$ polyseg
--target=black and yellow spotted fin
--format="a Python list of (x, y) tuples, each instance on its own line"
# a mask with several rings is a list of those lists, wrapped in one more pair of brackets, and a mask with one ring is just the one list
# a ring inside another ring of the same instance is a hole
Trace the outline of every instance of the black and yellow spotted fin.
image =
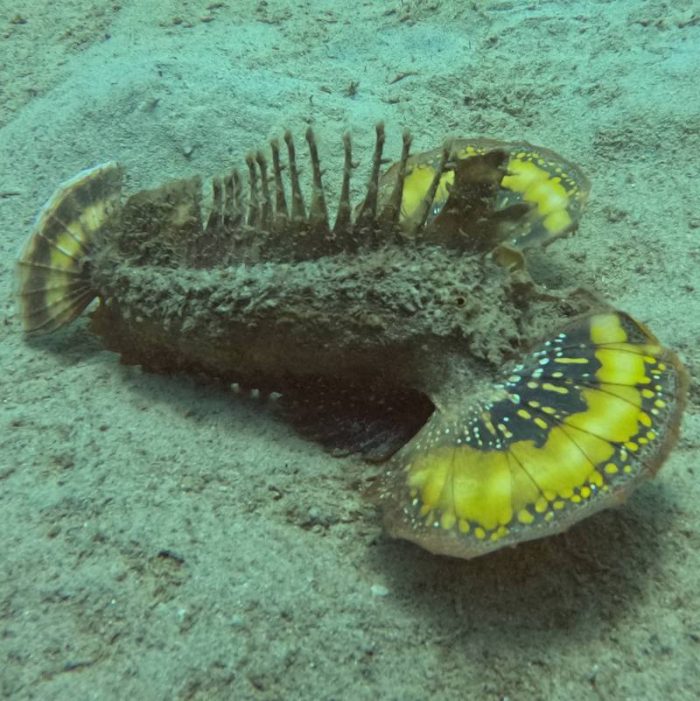
[[(415, 218), (422, 219), (421, 206), (437, 174), (441, 172), (429, 214), (425, 221), (425, 238), (441, 241), (446, 233), (463, 239), (464, 246), (491, 250), (503, 243), (522, 249), (538, 244), (546, 244), (576, 230), (590, 190), (590, 183), (579, 167), (550, 150), (523, 142), (503, 142), (490, 139), (456, 139), (450, 143), (447, 161), (443, 165), (444, 149), (436, 149), (411, 156), (406, 162), (401, 205), (401, 225), (409, 231), (413, 229)], [(387, 171), (380, 181), (380, 204), (388, 199), (399, 170), (397, 163)], [(454, 217), (447, 211), (451, 203)]]
[(508, 545), (560, 532), (586, 516), (623, 500), (639, 482), (654, 475), (676, 441), (687, 392), (687, 374), (674, 353), (664, 348), (644, 326), (621, 312), (603, 312), (582, 318), (534, 350), (480, 398), (459, 406), (452, 404), (437, 410), (422, 430), (390, 462), (381, 491), (387, 529), (393, 536), (407, 539), (435, 552), (468, 559)]
[(20, 255), (17, 265), (17, 292), (22, 323), (26, 333), (49, 333), (73, 320), (81, 313), (97, 294), (91, 287), (88, 265), (91, 249), (96, 238), (119, 204), (122, 176), (122, 170), (116, 163), (110, 162), (84, 171), (61, 185), (39, 214), (33, 230)]

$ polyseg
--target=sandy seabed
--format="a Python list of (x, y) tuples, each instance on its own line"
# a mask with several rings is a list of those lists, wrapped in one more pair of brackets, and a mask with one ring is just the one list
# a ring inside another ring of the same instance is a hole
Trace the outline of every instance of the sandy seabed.
[(300, 135), (311, 124), (319, 139), (328, 182), (342, 161), (342, 131), (351, 129), (360, 167), (367, 165), (376, 120), (386, 120), (389, 153), (399, 155), (401, 129), (410, 127), (417, 151), (436, 147), (446, 135), (523, 139), (552, 148), (582, 165), (594, 186), (580, 232), (548, 249), (546, 261), (564, 282), (592, 287), (647, 324), (697, 373), (700, 308), (700, 90), (700, 5), (689, 0), (554, 2), (336, 2), (69, 0), (47, 10), (46, 3), (0, 1), (0, 205), (2, 261), (0, 468), (0, 696), (12, 699), (448, 699), (687, 700), (700, 698), (699, 386), (693, 381), (681, 441), (656, 480), (643, 486), (622, 508), (597, 515), (565, 534), (466, 562), (437, 557), (382, 535), (380, 518), (360, 493), (374, 471), (353, 459), (333, 459), (257, 406), (188, 379), (147, 375), (102, 349), (83, 319), (53, 338), (24, 342), (12, 297), (14, 260), (38, 210), (61, 181), (96, 163), (116, 158), (128, 168), (128, 190), (160, 184), (169, 177), (219, 174), (288, 126)]

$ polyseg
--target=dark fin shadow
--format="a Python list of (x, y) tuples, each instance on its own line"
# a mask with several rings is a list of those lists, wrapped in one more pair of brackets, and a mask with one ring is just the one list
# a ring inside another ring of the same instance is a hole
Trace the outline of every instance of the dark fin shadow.
[(415, 390), (373, 383), (339, 383), (319, 378), (310, 378), (301, 383), (287, 387), (277, 402), (278, 412), (304, 437), (319, 443), (336, 456), (356, 454), (371, 462), (380, 462), (386, 460), (409, 440), (423, 426), (434, 410), (434, 406), (427, 396)]

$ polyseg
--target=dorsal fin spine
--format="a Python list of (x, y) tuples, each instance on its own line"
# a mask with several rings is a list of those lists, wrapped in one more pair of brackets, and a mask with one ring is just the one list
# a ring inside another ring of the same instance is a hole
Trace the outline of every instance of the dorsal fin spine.
[(376, 220), (379, 177), (382, 163), (382, 154), (385, 137), (384, 122), (379, 122), (376, 126), (376, 137), (371, 174), (368, 184), (366, 197), (362, 205), (355, 222), (355, 230), (365, 228), (372, 229), (372, 226)]
[(329, 232), (328, 214), (322, 181), (321, 170), (317, 146), (313, 131), (309, 126), (306, 133), (306, 139), (308, 144), (313, 177), (313, 188), (311, 205), (309, 215), (309, 225), (311, 230), (317, 235), (326, 238)]
[(249, 189), (248, 212), (246, 222), (250, 227), (254, 227), (258, 224), (260, 217), (259, 198), (257, 184), (257, 173), (255, 165), (255, 157), (251, 154), (246, 155), (246, 163), (248, 168), (249, 182)]
[(261, 224), (263, 229), (268, 230), (272, 222), (272, 203), (270, 195), (267, 172), (267, 162), (262, 151), (258, 151), (256, 155), (256, 160), (260, 173), (261, 190), (262, 194), (261, 217)]
[(214, 177), (212, 180), (212, 204), (206, 226), (206, 230), (213, 230), (219, 228), (223, 222), (223, 193), (222, 180), (218, 177)]
[(276, 231), (286, 227), (289, 217), (282, 174), (282, 167), (280, 162), (279, 143), (277, 139), (272, 139), (270, 144), (273, 166), (273, 174), (275, 185), (275, 201), (274, 224)]
[(350, 235), (352, 234), (352, 213), (350, 199), (350, 183), (353, 164), (352, 163), (352, 152), (351, 137), (349, 132), (345, 132), (343, 136), (344, 156), (344, 161), (341, 191), (333, 233), (341, 242)]
[(424, 227), (429, 214), (441, 179), (448, 161), (451, 148), (448, 142), (443, 147), (440, 159), (429, 188), (428, 188), (418, 207), (416, 218), (410, 233), (415, 234), (420, 231)]
[(412, 140), (410, 133), (407, 129), (403, 131), (402, 139), (403, 143), (402, 148), (402, 152), (395, 184), (389, 199), (379, 216), (385, 227), (397, 226), (400, 219), (403, 194), (406, 173), (407, 163), (409, 157)]
[(223, 213), (224, 223), (224, 227), (228, 229), (234, 227), (238, 224), (240, 217), (236, 179), (234, 172), (230, 172), (226, 177), (224, 181), (224, 209)]
[(287, 130), (284, 135), (284, 139), (287, 146), (292, 194), (292, 208), (291, 217), (293, 222), (305, 222), (306, 220), (304, 201), (299, 181), (299, 177), (296, 160), (295, 148), (291, 131)]

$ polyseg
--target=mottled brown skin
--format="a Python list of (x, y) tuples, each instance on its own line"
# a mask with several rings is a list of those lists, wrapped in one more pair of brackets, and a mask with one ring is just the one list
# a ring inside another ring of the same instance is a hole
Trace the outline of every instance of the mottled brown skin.
[[(560, 297), (538, 288), (525, 270), (507, 270), (485, 255), (465, 253), (430, 244), (411, 245), (389, 244), (357, 254), (341, 253), (308, 261), (276, 261), (242, 265), (221, 265), (203, 269), (187, 263), (188, 253), (180, 248), (174, 235), (169, 227), (154, 227), (148, 241), (134, 234), (132, 208), (140, 205), (127, 202), (121, 219), (130, 225), (123, 228), (118, 220), (105, 231), (106, 245), (97, 251), (91, 272), (94, 287), (101, 291), (102, 303), (93, 318), (92, 327), (128, 363), (138, 363), (156, 370), (200, 370), (231, 381), (279, 383), (283, 389), (285, 377), (326, 376), (340, 380), (377, 379), (435, 394), (449, 381), (438, 359), (454, 353), (471, 372), (489, 373), (569, 318), (592, 309), (593, 299), (587, 295)], [(164, 259), (178, 264), (142, 264), (144, 246), (157, 250)]]
[[(383, 181), (378, 179), (382, 134), (379, 130), (373, 173), (365, 202), (351, 215), (345, 188), (334, 228), (329, 227), (313, 138), (309, 138), (315, 175), (311, 210), (306, 213), (291, 166), (292, 199), (289, 210), (279, 187), (272, 207), (272, 192), (257, 192), (257, 181), (266, 182), (264, 158), (248, 159), (250, 194), (244, 205), (238, 176), (214, 182), (213, 206), (203, 222), (200, 179), (173, 181), (158, 189), (136, 193), (105, 223), (91, 260), (90, 287), (99, 291), (101, 304), (93, 316), (92, 327), (123, 360), (159, 372), (196, 371), (228, 381), (304, 397), (307, 406), (328, 401), (309, 390), (322, 380), (325, 394), (343, 395), (346, 407), (371, 388), (383, 404), (400, 408), (408, 417), (389, 454), (429, 415), (432, 402), (467, 394), (491, 379), (497, 370), (569, 319), (603, 305), (586, 292), (557, 295), (538, 287), (527, 272), (521, 251), (497, 243), (502, 223), (510, 232), (529, 208), (521, 204), (499, 212), (494, 204), (508, 158), (498, 149), (455, 164), (456, 179), (442, 213), (428, 222), (430, 192), (422, 212), (409, 226), (399, 222), (397, 198), (402, 186), (402, 165), (408, 154), (406, 137), (403, 158)], [(355, 421), (374, 410), (360, 399)], [(346, 140), (345, 175), (349, 182), (349, 144)], [(289, 138), (290, 162), (294, 163), (294, 148)]]
[[(527, 273), (522, 252), (502, 242), (530, 232), (534, 205), (523, 202), (503, 204), (503, 179), (509, 172), (509, 159), (522, 145), (460, 141), (424, 155), (410, 156), (410, 136), (404, 133), (402, 158), (381, 178), (384, 126), (378, 125), (371, 175), (363, 203), (352, 212), (348, 193), (353, 161), (347, 135), (340, 199), (334, 226), (329, 221), (315, 139), (307, 132), (312, 174), (311, 202), (307, 211), (299, 182), (295, 145), (286, 133), (287, 163), (283, 177), (279, 145), (272, 141), (272, 175), (261, 152), (247, 157), (248, 187), (236, 172), (213, 181), (212, 205), (204, 208), (200, 178), (172, 181), (154, 190), (141, 191), (120, 202), (121, 168), (111, 163), (76, 176), (50, 201), (19, 263), (23, 315), (28, 333), (50, 331), (76, 317), (92, 294), (101, 300), (91, 326), (124, 360), (157, 370), (200, 370), (228, 380), (285, 388), (287, 380), (321, 377), (356, 383), (367, 381), (410, 387), (432, 396), (453, 384), (443, 358), (458, 357), (461, 375), (488, 374), (570, 317), (590, 310), (591, 297), (558, 297), (538, 288)], [(427, 159), (432, 181), (408, 219), (401, 219), (404, 176)], [(434, 212), (434, 196), (444, 174), (455, 176), (439, 212)], [(456, 154), (467, 142), (489, 149), (468, 159)], [(561, 167), (573, 171), (587, 189), (585, 177), (560, 158)], [(80, 304), (60, 295), (61, 288), (70, 291)], [(75, 251), (67, 258), (59, 251)]]

